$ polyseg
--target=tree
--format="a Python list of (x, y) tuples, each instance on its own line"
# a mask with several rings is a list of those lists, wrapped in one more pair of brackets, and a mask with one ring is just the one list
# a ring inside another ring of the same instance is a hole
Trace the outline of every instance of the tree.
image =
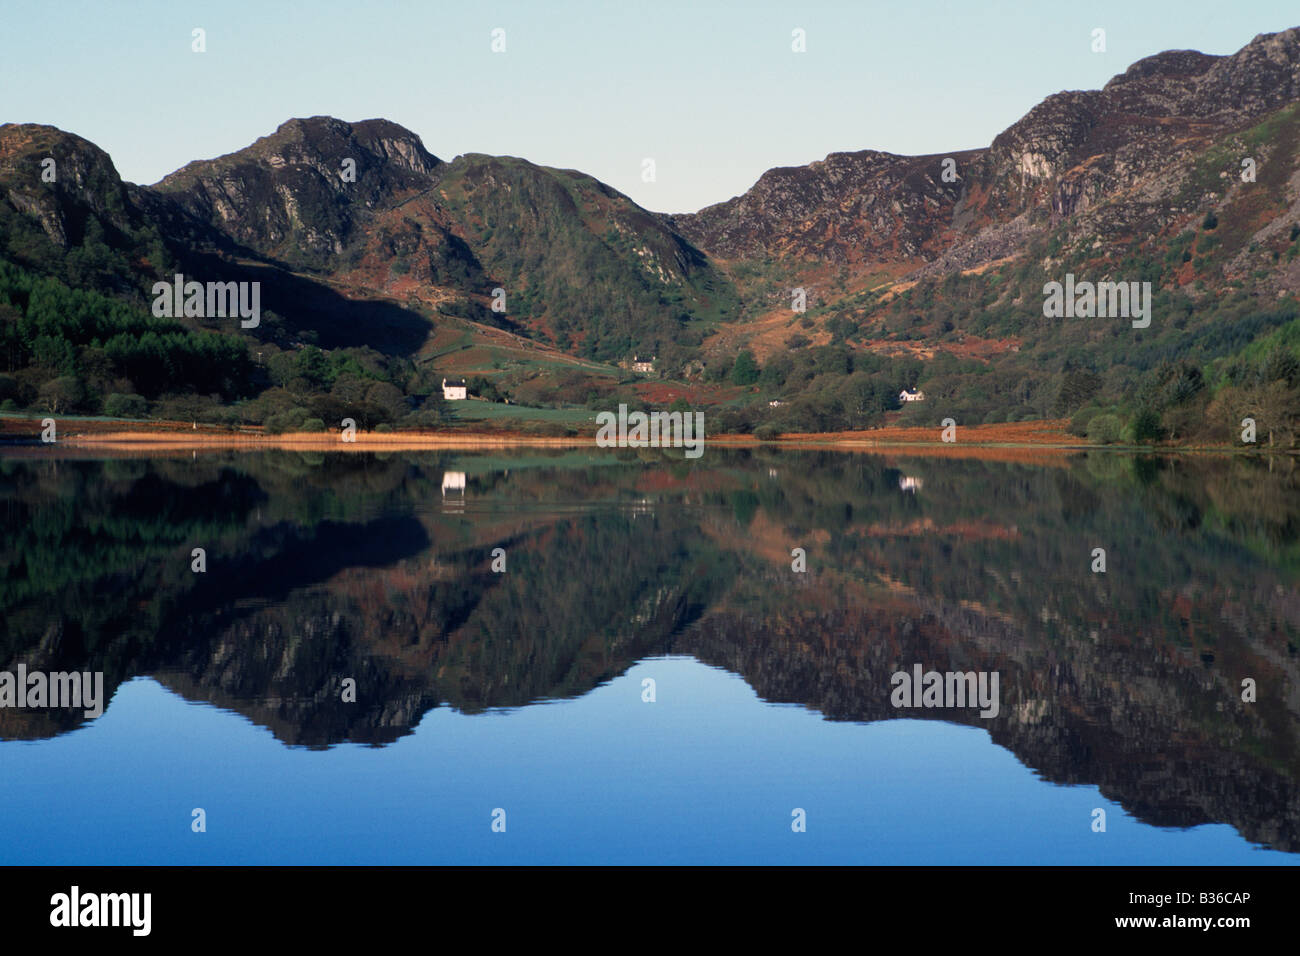
[(849, 377), (843, 390), (844, 402), (852, 424), (857, 427), (873, 427), (883, 418), (883, 414), (890, 404), (891, 390), (882, 383), (860, 373)]
[(147, 413), (147, 402), (143, 397), (133, 394), (112, 393), (105, 399), (103, 407), (103, 414), (108, 417), (117, 418), (143, 418)]
[(1053, 412), (1058, 415), (1064, 415), (1075, 411), (1087, 404), (1100, 390), (1102, 383), (1100, 376), (1088, 369), (1076, 368), (1068, 370), (1063, 373), (1058, 392), (1053, 407)]
[(1096, 416), (1088, 423), (1087, 430), (1089, 439), (1096, 444), (1110, 444), (1118, 441), (1121, 434), (1121, 421), (1113, 414), (1101, 414)]
[(1260, 374), (1261, 385), (1281, 380), (1288, 386), (1295, 386), (1300, 383), (1300, 361), (1290, 349), (1278, 346), (1271, 351), (1261, 365)]
[(1297, 420), (1300, 416), (1300, 390), (1288, 385), (1285, 380), (1275, 380), (1254, 391), (1254, 407), (1260, 429), (1268, 432), (1270, 448), (1278, 441), (1287, 449), (1294, 447), (1297, 431)]
[(731, 381), (737, 386), (748, 386), (757, 382), (760, 374), (760, 369), (751, 352), (747, 350), (743, 350), (738, 353), (731, 371)]
[(1246, 417), (1254, 419), (1260, 443), (1273, 447), (1280, 441), (1287, 448), (1293, 447), (1297, 433), (1297, 421), (1300, 417), (1300, 389), (1289, 387), (1282, 379), (1266, 385), (1223, 389), (1207, 410), (1207, 417), (1225, 426), (1229, 435), (1235, 440), (1240, 428), (1239, 422)]
[(294, 364), (297, 374), (305, 380), (310, 387), (317, 389), (328, 388), (332, 385), (334, 377), (328, 361), (325, 355), (318, 347), (309, 345), (303, 348), (295, 357)]
[(338, 376), (330, 392), (332, 397), (345, 404), (356, 404), (365, 400), (367, 390), (374, 384), (374, 380), (350, 373), (344, 372)]
[(38, 393), (40, 402), (53, 415), (73, 409), (84, 397), (84, 390), (80, 381), (72, 376), (62, 376), (46, 382), (40, 388)]
[(482, 376), (471, 378), (467, 383), (469, 394), (493, 402), (500, 403), (504, 401), (504, 396), (492, 381)]
[(409, 411), (409, 407), (402, 392), (392, 384), (385, 382), (373, 384), (368, 390), (365, 397), (365, 403), (383, 409), (389, 419), (396, 419), (401, 417)]
[(1164, 430), (1162, 426), (1159, 413), (1148, 407), (1141, 409), (1137, 412), (1130, 425), (1133, 441), (1137, 443), (1144, 443), (1153, 442), (1163, 437)]

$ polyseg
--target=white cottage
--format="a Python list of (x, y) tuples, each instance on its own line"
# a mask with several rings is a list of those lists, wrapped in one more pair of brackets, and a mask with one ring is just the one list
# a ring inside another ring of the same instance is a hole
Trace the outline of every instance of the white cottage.
[(467, 399), (467, 387), (466, 383), (463, 379), (457, 382), (448, 382), (445, 378), (442, 380), (443, 396), (444, 400), (463, 400)]
[(912, 391), (905, 389), (899, 393), (899, 402), (904, 403), (909, 402), (924, 401), (925, 397), (923, 391), (918, 390)]

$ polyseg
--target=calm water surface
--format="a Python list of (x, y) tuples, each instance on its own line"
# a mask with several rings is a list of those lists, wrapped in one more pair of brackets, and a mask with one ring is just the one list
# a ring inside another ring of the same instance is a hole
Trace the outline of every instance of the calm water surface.
[[(372, 455), (268, 453), (99, 461), (57, 456), (0, 457), (0, 671), (103, 671), (108, 704), (96, 720), (70, 708), (0, 708), (0, 864), (215, 863), (1300, 863), (1300, 480), (1287, 464), (1092, 453), (1031, 464), (937, 457), (711, 449), (694, 462), (655, 450)], [(894, 707), (891, 677), (914, 667), (999, 675), (997, 717), (966, 707)], [(192, 549), (206, 550), (206, 572), (192, 571)], [(192, 832), (193, 809), (205, 810), (207, 832)], [(792, 571), (794, 548), (805, 549), (807, 572)], [(1093, 573), (1095, 548), (1105, 548), (1106, 573)]]

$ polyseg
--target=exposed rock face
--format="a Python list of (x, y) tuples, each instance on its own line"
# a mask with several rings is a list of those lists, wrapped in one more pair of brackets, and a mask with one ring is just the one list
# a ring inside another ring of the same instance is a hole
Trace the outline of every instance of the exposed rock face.
[(1279, 33), (1256, 36), (1250, 44), (1231, 56), (1217, 58), (1198, 80), (1187, 111), (1191, 115), (1202, 116), (1225, 111), (1235, 119), (1258, 117), (1282, 104), (1300, 98), (1300, 28), (1293, 28)]
[[(1218, 57), (1192, 51), (1169, 51), (1139, 61), (1099, 91), (1065, 92), (1047, 98), (983, 149), (946, 156), (901, 157), (870, 151), (834, 154), (807, 166), (770, 170), (744, 195), (689, 215), (671, 216), (672, 223), (704, 250), (730, 259), (767, 256), (848, 263), (925, 265), (941, 260), (965, 267), (985, 259), (975, 251), (981, 243), (993, 259), (1010, 253), (1006, 243), (988, 242), (989, 235), (1006, 233), (997, 227), (1020, 219), (1047, 227), (1075, 217), (1151, 181), (1164, 179), (1218, 138), (1244, 128), (1300, 97), (1300, 27), (1258, 37), (1235, 55)], [(958, 182), (944, 183), (941, 165), (947, 157), (956, 161)]]
[(217, 159), (190, 163), (151, 188), (171, 198), (189, 213), (220, 228), (238, 243), (288, 261), (320, 261), (341, 254), (371, 210), (432, 186), (431, 176), (442, 162), (426, 150), (417, 135), (385, 120), (369, 120), (352, 124), (328, 117), (291, 120), (242, 151)]
[[(936, 242), (944, 220), (949, 219), (962, 191), (960, 182), (943, 182), (940, 157), (905, 157), (874, 151), (835, 153), (809, 166), (770, 169), (747, 194), (689, 216), (674, 217), (673, 221), (691, 239), (702, 244), (711, 252), (729, 259), (767, 255), (817, 258), (833, 262), (891, 261), (912, 259), (937, 249)], [(959, 164), (972, 154), (954, 154)]]
[[(49, 126), (29, 124), (2, 124), (0, 128), (0, 200), (6, 200), (18, 211), (32, 217), (55, 245), (64, 250), (83, 242), (88, 221), (96, 217), (109, 227), (125, 231), (136, 225), (139, 217), (128, 197), (127, 189), (108, 154), (85, 139)], [(54, 180), (47, 182), (46, 169)], [(44, 162), (48, 159), (54, 160), (52, 167)]]

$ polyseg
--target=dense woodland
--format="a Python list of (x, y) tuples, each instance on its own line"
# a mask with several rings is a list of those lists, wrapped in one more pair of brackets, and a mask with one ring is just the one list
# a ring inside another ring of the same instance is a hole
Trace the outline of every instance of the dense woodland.
[(443, 422), (442, 402), (432, 374), (417, 372), (413, 365), (366, 348), (323, 349), (307, 343), (287, 350), (234, 333), (199, 329), (176, 319), (155, 318), (141, 301), (71, 287), (53, 276), (41, 276), (6, 261), (0, 263), (0, 409), (131, 418), (155, 417), (231, 424), (262, 423), (271, 431), (320, 430), (350, 415), (362, 429), (397, 424), (428, 427)]

